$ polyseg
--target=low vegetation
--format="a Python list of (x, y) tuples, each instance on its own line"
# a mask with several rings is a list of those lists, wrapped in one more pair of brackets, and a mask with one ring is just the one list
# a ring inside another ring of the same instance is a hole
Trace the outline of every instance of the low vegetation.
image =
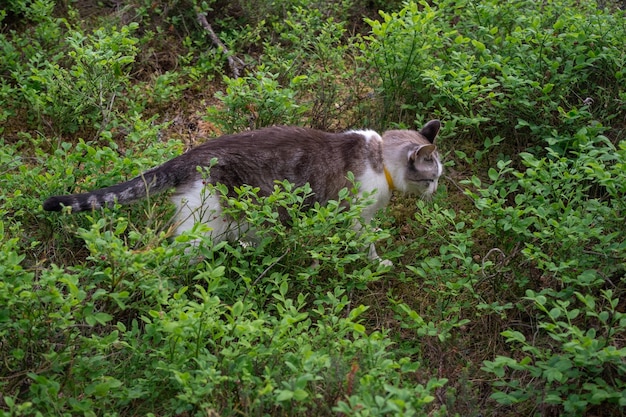
[[(437, 0), (413, 2), (193, 0), (106, 2), (84, 1), (14, 0), (0, 14), (0, 416), (96, 415), (207, 416), (229, 415), (478, 416), (620, 416), (626, 408), (626, 21), (622, 2)], [(189, 147), (220, 134), (275, 124), (293, 124), (330, 130), (416, 128), (432, 117), (444, 121), (438, 145), (446, 165), (445, 177), (432, 201), (399, 198), (359, 235), (349, 228), (369, 201), (347, 188), (336, 202), (304, 212), (298, 210), (310, 189), (277, 182), (274, 194), (260, 199), (253, 188), (242, 187), (229, 206), (260, 230), (256, 245), (209, 241), (201, 225), (181, 236), (171, 237), (171, 208), (165, 195), (132, 205), (77, 215), (42, 212), (45, 197), (115, 184), (179, 154)], [(370, 262), (361, 249), (373, 241), (393, 267)], [(289, 228), (277, 221), (275, 207), (283, 207), (292, 219)], [(189, 240), (201, 240), (190, 251)]]

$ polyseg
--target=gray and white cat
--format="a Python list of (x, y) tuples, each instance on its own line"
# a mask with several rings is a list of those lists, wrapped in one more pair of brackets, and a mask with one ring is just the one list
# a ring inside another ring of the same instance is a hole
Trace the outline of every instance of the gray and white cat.
[[(178, 208), (176, 221), (178, 234), (193, 227), (194, 223), (200, 221), (208, 225), (214, 240), (237, 240), (239, 228), (233, 226), (232, 220), (223, 216), (219, 196), (206, 193), (206, 183), (223, 184), (233, 193), (232, 188), (246, 184), (260, 189), (260, 195), (268, 195), (274, 190), (275, 180), (287, 180), (299, 187), (309, 182), (313, 194), (306, 203), (323, 203), (336, 198), (343, 187), (353, 187), (346, 174), (352, 172), (356, 181), (360, 183), (360, 193), (373, 193), (374, 203), (361, 212), (365, 221), (370, 221), (376, 212), (388, 204), (393, 190), (426, 196), (435, 192), (443, 169), (434, 142), (440, 128), (440, 122), (432, 119), (420, 131), (404, 130), (389, 130), (381, 136), (373, 130), (355, 130), (342, 133), (331, 133), (299, 127), (272, 127), (225, 136), (213, 139), (126, 182), (86, 193), (51, 197), (42, 204), (45, 211), (60, 211), (67, 205), (74, 212), (97, 209), (117, 203), (124, 204), (174, 188), (172, 200)], [(197, 168), (209, 167), (216, 157), (217, 163), (210, 167), (208, 179)], [(370, 247), (370, 258), (379, 259), (375, 249)]]

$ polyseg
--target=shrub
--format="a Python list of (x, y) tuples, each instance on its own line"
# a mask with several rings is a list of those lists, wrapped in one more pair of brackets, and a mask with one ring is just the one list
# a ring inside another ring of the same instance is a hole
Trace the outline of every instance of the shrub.
[(217, 110), (209, 107), (209, 114), (213, 120), (219, 123), (224, 131), (230, 133), (280, 124), (299, 124), (303, 114), (307, 109), (295, 100), (297, 85), (302, 81), (302, 77), (293, 78), (287, 87), (282, 87), (278, 81), (278, 75), (266, 72), (261, 67), (254, 75), (237, 78), (224, 78), (226, 85), (226, 94), (216, 93), (217, 97), (224, 102), (225, 108)]
[(45, 62), (40, 66), (30, 66), (27, 72), (18, 75), (18, 80), (22, 94), (33, 111), (49, 125), (55, 133), (73, 132), (85, 125), (94, 125), (103, 129), (110, 120), (115, 102), (121, 92), (128, 84), (128, 67), (133, 61), (137, 50), (135, 46), (137, 40), (131, 36), (132, 31), (137, 29), (137, 25), (131, 24), (121, 28), (99, 29), (89, 36), (77, 31), (70, 34), (66, 40), (70, 50), (68, 54), (71, 64), (65, 66), (60, 59), (55, 62)]
[[(623, 336), (626, 332), (622, 308), (626, 259), (624, 255), (624, 161), (626, 145), (621, 141), (617, 147), (591, 127), (569, 138), (567, 157), (548, 147), (546, 156), (538, 157), (526, 152), (520, 155), (524, 170), (515, 170), (510, 159), (500, 159), (482, 180), (476, 175), (462, 183), (478, 211), (472, 212), (446, 206), (418, 203), (415, 218), (422, 231), (406, 253), (416, 254), (406, 266), (405, 290), (394, 297), (396, 318), (434, 351), (464, 351), (478, 335), (463, 338), (463, 330), (488, 323), (490, 352), (483, 352), (482, 370), (494, 378), (492, 399), (515, 414), (533, 412), (585, 415), (602, 409), (618, 413), (625, 401)], [(399, 347), (422, 359), (426, 353), (423, 346), (413, 347), (412, 339), (405, 336), (399, 340)]]
[[(214, 244), (203, 235), (202, 225), (168, 243), (163, 232), (136, 231), (125, 217), (112, 213), (85, 215), (92, 225), (77, 229), (89, 252), (86, 262), (65, 270), (54, 266), (35, 274), (20, 267), (24, 257), (17, 254), (17, 239), (2, 234), (3, 275), (0, 298), (8, 303), (1, 311), (0, 332), (3, 350), (8, 354), (3, 373), (14, 377), (4, 382), (5, 403), (16, 414), (36, 411), (50, 413), (79, 412), (91, 414), (95, 409), (120, 409), (131, 406), (136, 411), (171, 414), (211, 409), (226, 414), (231, 412), (292, 414), (304, 411), (325, 414), (336, 411), (358, 415), (398, 412), (425, 416), (435, 390), (447, 382), (443, 378), (430, 378), (424, 386), (411, 378), (421, 365), (389, 350), (391, 342), (384, 331), (368, 331), (359, 318), (368, 307), (351, 304), (350, 294), (379, 279), (388, 268), (368, 262), (365, 248), (382, 234), (364, 224), (358, 234), (353, 227), (367, 201), (359, 202), (348, 189), (326, 207), (314, 206), (309, 213), (299, 210), (311, 189), (296, 189), (284, 182), (270, 196), (261, 197), (248, 187), (238, 190), (238, 198), (228, 198), (229, 212), (234, 218), (242, 218), (257, 231), (257, 245)], [(205, 262), (190, 262), (198, 252), (184, 253), (180, 247), (191, 239), (201, 239), (197, 247)], [(291, 219), (290, 229), (276, 219), (276, 207), (283, 207)], [(342, 202), (348, 198), (354, 203), (347, 209)]]
[(263, 54), (253, 74), (237, 79), (225, 78), (226, 94), (216, 94), (224, 105), (223, 109), (209, 109), (209, 117), (222, 125), (227, 132), (249, 128), (256, 128), (276, 124), (297, 124), (323, 129), (336, 129), (357, 122), (362, 125), (363, 120), (356, 119), (358, 108), (369, 90), (366, 79), (360, 79), (366, 73), (354, 63), (353, 45), (346, 35), (345, 22), (334, 19), (331, 11), (311, 5), (302, 6), (294, 4), (286, 10), (284, 19), (270, 22), (261, 21), (257, 27), (242, 29), (238, 37), (255, 41), (268, 31), (272, 32), (263, 37)]
[[(591, 136), (579, 131), (575, 148), (565, 157), (549, 149), (546, 157), (539, 159), (527, 153), (521, 155), (526, 171), (515, 171), (506, 161), (488, 172), (493, 183), (486, 187), (474, 176), (472, 183), (479, 188), (477, 193), (469, 193), (485, 216), (479, 225), (491, 235), (506, 256), (523, 256), (520, 265), (528, 264), (532, 272), (517, 271), (514, 285), (526, 294), (519, 306), (534, 324), (529, 328), (510, 328), (502, 332), (513, 353), (485, 361), (483, 369), (494, 374), (498, 378), (493, 398), (502, 404), (517, 404), (531, 402), (541, 408), (552, 406), (569, 415), (584, 415), (596, 406), (619, 408), (626, 404), (624, 378), (626, 371), (624, 360), (626, 353), (619, 340), (626, 330), (626, 321), (618, 307), (623, 289), (625, 264), (624, 249), (623, 185), (624, 143), (617, 150), (604, 136)], [(516, 178), (515, 182), (505, 179), (510, 176)]]
[(408, 2), (400, 11), (392, 13), (381, 12), (381, 20), (367, 20), (373, 31), (362, 46), (365, 61), (374, 63), (379, 80), (380, 95), (390, 122), (421, 125), (426, 114), (432, 113), (448, 121), (458, 134), (463, 132), (480, 140), (496, 134), (515, 139), (520, 147), (542, 146), (541, 140), (554, 136), (555, 131), (569, 137), (594, 119), (606, 128), (615, 117), (624, 113), (618, 86), (623, 81), (624, 53), (619, 53), (626, 28), (621, 15), (597, 8), (593, 3), (553, 2), (543, 5), (533, 2), (464, 2), (442, 0), (434, 2)]
[(366, 42), (361, 44), (365, 62), (374, 67), (380, 80), (380, 93), (382, 97), (382, 107), (379, 114), (382, 119), (382, 125), (392, 122), (400, 123), (407, 120), (406, 111), (410, 113), (408, 120), (413, 121), (415, 113), (421, 114), (426, 108), (418, 102), (428, 99), (429, 87), (424, 83), (419, 75), (422, 68), (426, 68), (433, 59), (431, 55), (443, 46), (441, 37), (430, 35), (436, 29), (435, 21), (440, 13), (429, 6), (424, 6), (423, 10), (418, 10), (418, 3), (408, 2), (400, 11), (391, 13), (379, 12), (383, 20), (365, 19), (371, 27), (371, 35), (365, 37)]

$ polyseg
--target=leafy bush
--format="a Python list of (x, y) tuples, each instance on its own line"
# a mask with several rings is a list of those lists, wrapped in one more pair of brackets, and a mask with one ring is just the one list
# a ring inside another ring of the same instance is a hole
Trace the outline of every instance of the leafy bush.
[[(16, 376), (4, 382), (5, 402), (14, 414), (25, 413), (29, 410), (51, 413), (86, 412), (104, 407), (115, 409), (127, 407), (152, 413), (193, 412), (209, 409), (226, 414), (239, 410), (247, 413), (270, 412), (276, 414), (345, 412), (352, 414), (400, 412), (425, 415), (424, 406), (434, 401), (433, 391), (447, 381), (432, 377), (425, 386), (411, 379), (419, 364), (389, 351), (391, 342), (384, 332), (368, 332), (359, 318), (368, 307), (352, 304), (348, 295), (379, 279), (387, 267), (370, 264), (365, 248), (381, 234), (364, 224), (359, 233), (352, 227), (365, 203), (357, 201), (346, 210), (342, 201), (350, 196), (348, 189), (341, 193), (341, 199), (324, 207), (317, 205), (308, 214), (299, 210), (311, 189), (296, 189), (284, 182), (269, 197), (260, 197), (251, 188), (240, 189), (238, 198), (228, 199), (230, 215), (244, 218), (257, 232), (258, 245), (211, 244), (200, 228), (166, 243), (163, 232), (136, 232), (126, 218), (117, 216), (90, 217), (91, 227), (77, 230), (90, 253), (85, 264), (66, 270), (54, 266), (36, 274), (20, 267), (24, 257), (16, 254), (17, 239), (2, 234), (4, 265), (0, 298), (6, 301), (0, 328), (3, 349), (9, 354), (2, 373)], [(189, 239), (201, 239), (197, 247), (205, 262), (190, 262), (197, 252), (180, 250)], [(284, 207), (291, 218), (291, 229), (277, 221), (275, 207)]]
[(453, 124), (457, 133), (464, 132), (482, 139), (493, 134), (505, 135), (520, 142), (522, 147), (543, 146), (533, 138), (543, 139), (553, 136), (555, 130), (564, 135), (571, 135), (595, 119), (607, 128), (613, 118), (623, 116), (623, 99), (617, 86), (623, 83), (624, 53), (618, 53), (626, 32), (624, 20), (619, 14), (596, 8), (594, 3), (554, 2), (544, 5), (532, 1), (514, 2), (487, 1), (483, 2), (441, 0), (433, 2), (409, 2), (398, 12), (391, 13), (381, 12), (382, 21), (368, 20), (373, 30), (362, 47), (366, 62), (374, 62), (380, 82), (380, 92), (385, 109), (393, 109), (391, 121), (413, 124), (422, 125), (424, 114), (433, 113)]
[[(408, 282), (417, 281), (421, 299), (414, 299), (414, 284), (406, 284), (409, 294), (399, 293), (394, 300), (396, 315), (404, 328), (441, 349), (462, 350), (470, 342), (459, 333), (484, 319), (496, 326), (489, 342), (498, 347), (498, 334), (506, 345), (483, 360), (482, 370), (494, 377), (492, 398), (514, 414), (535, 412), (586, 415), (597, 410), (619, 413), (626, 399), (623, 337), (626, 333), (624, 313), (622, 308), (626, 267), (624, 203), (624, 163), (626, 145), (622, 140), (617, 147), (591, 127), (577, 132), (566, 157), (548, 147), (546, 157), (537, 157), (525, 152), (520, 155), (524, 170), (515, 170), (510, 159), (503, 159), (487, 171), (484, 181), (476, 175), (464, 182), (466, 195), (473, 201), (478, 212), (470, 213), (450, 207), (418, 203), (415, 220), (423, 229), (423, 236), (407, 252), (419, 254), (412, 263), (406, 265)], [(400, 339), (399, 346), (409, 350), (412, 346), (411, 339)], [(423, 347), (413, 354), (424, 357)]]
[[(553, 290), (544, 290), (539, 293), (529, 290), (525, 299), (531, 302), (540, 320), (538, 324), (539, 331), (552, 339), (550, 345), (545, 347), (529, 341), (521, 331), (507, 330), (501, 333), (512, 348), (524, 353), (522, 359), (515, 359), (508, 356), (498, 356), (492, 361), (485, 361), (484, 369), (497, 377), (495, 384), (496, 392), (491, 396), (502, 404), (516, 404), (533, 401), (541, 410), (553, 405), (568, 415), (585, 415), (596, 406), (606, 411), (610, 408), (616, 412), (626, 404), (626, 385), (623, 380), (626, 375), (626, 348), (620, 347), (618, 339), (626, 329), (626, 317), (616, 309), (620, 300), (611, 289), (601, 291), (601, 296), (597, 297), (586, 292), (574, 291), (575, 301), (566, 298), (564, 294)], [(574, 280), (564, 280), (564, 282), (578, 284), (597, 280), (593, 271), (586, 271)], [(529, 377), (534, 378), (534, 382), (527, 382)]]
[(298, 77), (291, 80), (288, 87), (281, 87), (277, 80), (278, 76), (275, 74), (264, 72), (262, 68), (254, 75), (238, 78), (224, 78), (227, 85), (226, 94), (219, 93), (215, 95), (224, 102), (225, 110), (209, 108), (209, 113), (213, 115), (213, 119), (219, 123), (224, 131), (230, 133), (248, 129), (253, 129), (280, 124), (299, 124), (303, 114), (307, 109), (298, 103), (295, 99), (297, 93), (295, 89), (302, 79)]
[(132, 24), (119, 29), (113, 28), (109, 30), (101, 29), (97, 30), (91, 35), (86, 36), (79, 32), (71, 33), (66, 40), (71, 49), (68, 54), (72, 64), (67, 68), (58, 63), (45, 62), (42, 67), (31, 67), (27, 73), (21, 74), (18, 80), (24, 98), (36, 114), (41, 118), (49, 117), (46, 121), (55, 132), (74, 132), (83, 125), (95, 125), (103, 128), (109, 121), (118, 95), (127, 83), (128, 66), (133, 62), (136, 51), (135, 45), (137, 40), (131, 37), (132, 31), (138, 27)]
[[(510, 356), (500, 356), (484, 362), (484, 369), (495, 374), (498, 380), (493, 398), (503, 404), (515, 404), (531, 401), (541, 408), (552, 405), (570, 415), (583, 415), (594, 405), (621, 407), (626, 403), (625, 366), (626, 350), (621, 345), (620, 339), (626, 330), (626, 320), (618, 308), (625, 275), (624, 236), (623, 196), (625, 149), (622, 141), (618, 150), (603, 136), (589, 136), (582, 132), (577, 135), (578, 145), (566, 158), (551, 150), (546, 157), (539, 159), (527, 153), (521, 155), (526, 171), (516, 171), (504, 161), (488, 172), (493, 184), (469, 193), (485, 216), (478, 225), (498, 240), (494, 243), (508, 255), (516, 253), (524, 259), (517, 262), (529, 265), (532, 273), (515, 276), (515, 286), (526, 293), (519, 305), (536, 323), (530, 331), (512, 328), (502, 332), (514, 353)], [(481, 188), (481, 182), (474, 176), (472, 184)], [(515, 182), (506, 178), (510, 176), (516, 178)]]
[(365, 76), (365, 71), (354, 65), (351, 40), (346, 40), (345, 22), (335, 20), (333, 10), (305, 5), (292, 4), (285, 13), (285, 17), (269, 24), (262, 20), (257, 27), (242, 29), (239, 37), (256, 41), (271, 27), (272, 33), (269, 40), (262, 40), (264, 54), (260, 63), (254, 70), (254, 74), (237, 79), (225, 78), (226, 94), (216, 94), (224, 105), (225, 109), (209, 109), (209, 117), (222, 125), (226, 131), (234, 131), (246, 128), (256, 128), (276, 124), (297, 124), (323, 129), (336, 129), (343, 124), (349, 123), (358, 115), (363, 115), (358, 108), (370, 89)]
[[(404, 114), (408, 111), (413, 111), (408, 120), (412, 121), (414, 114), (423, 112), (423, 107), (412, 107), (420, 98), (427, 99), (428, 87), (415, 75), (420, 73), (422, 67), (432, 60), (431, 55), (434, 51), (443, 47), (442, 38), (427, 34), (435, 30), (434, 22), (438, 14), (429, 6), (425, 6), (425, 11), (418, 10), (418, 4), (414, 2), (408, 2), (399, 12), (389, 13), (381, 11), (382, 22), (377, 20), (365, 19), (371, 27), (371, 35), (365, 37), (366, 43), (361, 44), (366, 62), (374, 66), (380, 79), (380, 86), (382, 98), (381, 116), (391, 117), (390, 121), (400, 122), (406, 120)], [(388, 121), (383, 118), (383, 124)]]

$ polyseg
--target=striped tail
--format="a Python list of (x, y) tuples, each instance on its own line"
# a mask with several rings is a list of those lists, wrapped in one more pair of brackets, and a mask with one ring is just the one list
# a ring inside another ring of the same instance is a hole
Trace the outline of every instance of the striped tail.
[(71, 207), (72, 212), (88, 211), (105, 207), (111, 207), (116, 203), (123, 204), (138, 200), (159, 193), (177, 185), (178, 179), (173, 175), (166, 173), (160, 166), (141, 175), (123, 183), (85, 193), (60, 196), (53, 196), (44, 201), (43, 205), (43, 209), (47, 211), (61, 211), (64, 207)]

